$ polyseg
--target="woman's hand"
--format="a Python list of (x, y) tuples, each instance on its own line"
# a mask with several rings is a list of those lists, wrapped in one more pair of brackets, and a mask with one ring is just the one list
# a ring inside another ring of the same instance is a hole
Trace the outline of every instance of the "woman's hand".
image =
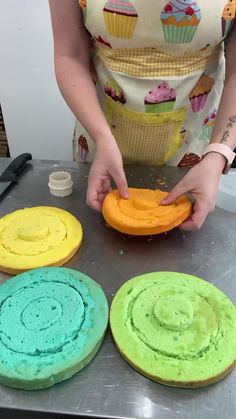
[(98, 211), (101, 211), (103, 201), (106, 195), (111, 189), (111, 178), (113, 179), (121, 196), (126, 199), (129, 197), (128, 192), (128, 187), (123, 167), (122, 157), (116, 142), (113, 138), (109, 138), (108, 141), (101, 141), (97, 142), (97, 147), (95, 156), (89, 173), (87, 195), (87, 204), (92, 208)]
[(181, 225), (179, 227), (184, 230), (199, 230), (209, 213), (213, 212), (215, 207), (216, 195), (222, 171), (226, 162), (224, 157), (216, 153), (208, 153), (202, 161), (192, 168), (189, 171), (184, 177), (172, 190), (167, 197), (162, 202), (163, 205), (167, 205), (172, 203), (181, 195), (190, 192), (194, 199), (193, 209), (191, 216)]

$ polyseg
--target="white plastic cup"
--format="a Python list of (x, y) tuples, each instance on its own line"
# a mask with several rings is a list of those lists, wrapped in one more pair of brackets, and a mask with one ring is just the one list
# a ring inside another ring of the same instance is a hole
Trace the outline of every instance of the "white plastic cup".
[(216, 200), (216, 205), (221, 208), (230, 212), (236, 213), (236, 169), (230, 169), (230, 170), (227, 175), (222, 175), (220, 182)]
[(60, 197), (65, 197), (71, 194), (73, 189), (73, 182), (71, 178), (71, 174), (67, 172), (63, 171), (54, 171), (56, 172), (52, 172), (49, 176), (49, 181), (48, 185), (51, 193), (53, 196)]

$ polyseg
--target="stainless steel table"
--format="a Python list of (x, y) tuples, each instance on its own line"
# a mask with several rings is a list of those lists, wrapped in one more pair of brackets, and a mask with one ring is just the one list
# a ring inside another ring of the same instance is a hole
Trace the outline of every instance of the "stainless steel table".
[[(165, 235), (146, 238), (130, 238), (105, 227), (101, 216), (86, 207), (85, 200), (88, 166), (79, 167), (73, 163), (45, 161), (34, 161), (32, 169), (23, 176), (19, 184), (14, 187), (0, 204), (0, 216), (12, 211), (26, 206), (45, 205), (57, 206), (68, 210), (81, 220), (84, 230), (84, 240), (80, 251), (66, 266), (85, 272), (101, 284), (110, 303), (117, 289), (128, 279), (136, 275), (151, 271), (169, 270), (195, 274), (213, 283), (230, 297), (236, 304), (236, 252), (235, 235), (236, 215), (218, 209), (209, 217), (202, 229), (198, 232), (183, 233), (177, 229)], [(169, 388), (146, 379), (129, 366), (119, 355), (108, 331), (104, 343), (96, 357), (85, 369), (72, 379), (45, 391), (30, 392), (18, 391), (0, 386), (0, 408), (6, 408), (8, 412), (17, 409), (18, 413), (24, 409), (31, 412), (34, 418), (38, 417), (39, 412), (63, 413), (78, 416), (117, 418), (194, 419), (236, 419), (236, 376), (235, 372), (219, 383), (203, 389), (188, 390)], [(183, 175), (183, 170), (176, 168), (129, 167), (126, 171), (130, 186), (171, 188)], [(51, 196), (47, 186), (49, 173), (59, 167), (71, 172), (74, 182), (74, 190), (72, 195), (63, 199)], [(6, 160), (0, 158), (0, 171), (6, 164)], [(0, 283), (9, 277), (0, 273)]]

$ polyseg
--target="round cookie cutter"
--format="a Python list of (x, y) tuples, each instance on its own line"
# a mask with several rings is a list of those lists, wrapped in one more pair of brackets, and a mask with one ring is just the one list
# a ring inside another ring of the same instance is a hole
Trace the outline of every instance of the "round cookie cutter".
[(68, 196), (72, 193), (73, 187), (73, 182), (70, 173), (65, 171), (54, 171), (56, 172), (52, 172), (49, 176), (49, 182), (48, 184), (51, 194), (56, 197), (64, 197)]

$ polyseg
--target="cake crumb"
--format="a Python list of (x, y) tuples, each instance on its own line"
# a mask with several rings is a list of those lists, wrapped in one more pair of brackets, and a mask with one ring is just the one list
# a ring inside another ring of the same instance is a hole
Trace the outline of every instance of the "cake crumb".
[(122, 257), (124, 253), (122, 249), (120, 251), (119, 249), (119, 253)]

